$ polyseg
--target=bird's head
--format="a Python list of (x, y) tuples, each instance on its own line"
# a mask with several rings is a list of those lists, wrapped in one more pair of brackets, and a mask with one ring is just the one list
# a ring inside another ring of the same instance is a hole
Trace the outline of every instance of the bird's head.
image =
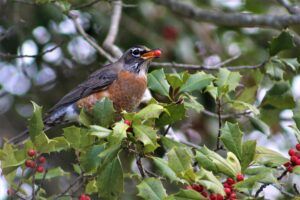
[(148, 69), (148, 67), (153, 58), (157, 58), (160, 57), (161, 53), (161, 50), (157, 49), (154, 49), (152, 50), (144, 46), (134, 46), (126, 51), (122, 57), (120, 58), (121, 60), (124, 64), (124, 69), (128, 71), (140, 74), (142, 73), (146, 73)]

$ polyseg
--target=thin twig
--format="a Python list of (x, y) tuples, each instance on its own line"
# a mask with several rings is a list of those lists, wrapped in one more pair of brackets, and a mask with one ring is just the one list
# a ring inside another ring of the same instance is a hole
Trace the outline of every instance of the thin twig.
[[(171, 62), (152, 62), (150, 65), (153, 67), (166, 67), (181, 68), (187, 70), (198, 70), (213, 71), (217, 70), (221, 67), (220, 64), (218, 64), (214, 66), (206, 66), (194, 64), (190, 64)], [(257, 65), (252, 65), (246, 66), (248, 65), (238, 66), (226, 66), (223, 68), (225, 68), (231, 71), (235, 71), (252, 69), (256, 69), (264, 67), (267, 62), (268, 61), (266, 61), (262, 63)]]
[(34, 55), (20, 55), (5, 53), (1, 53), (0, 51), (0, 57), (4, 59), (8, 59), (23, 58), (27, 57), (31, 58), (35, 58), (40, 57), (55, 50), (61, 46), (64, 42), (63, 41), (53, 47), (42, 52), (38, 54)]
[[(272, 183), (266, 183), (264, 184), (259, 188), (255, 194), (255, 198), (257, 198), (262, 191), (269, 185)], [(288, 172), (288, 170), (287, 170), (283, 171), (283, 172), (277, 179), (278, 181), (282, 179)]]
[(261, 27), (275, 29), (282, 29), (294, 25), (300, 25), (300, 15), (257, 15), (245, 13), (228, 13), (212, 11), (204, 9), (201, 9), (195, 5), (188, 3), (184, 1), (174, 0), (156, 0), (156, 2), (165, 6), (174, 12), (182, 16), (195, 20), (199, 22), (205, 22), (212, 23), (217, 25), (235, 27)]
[(221, 110), (222, 109), (221, 106), (221, 100), (222, 99), (218, 98), (216, 100), (217, 111), (218, 121), (218, 133), (216, 146), (216, 150), (218, 150), (223, 149), (221, 144), (220, 143), (220, 139), (222, 132), (221, 130), (222, 126)]
[(77, 182), (81, 180), (82, 178), (82, 176), (78, 176), (69, 186), (67, 189), (66, 189), (61, 193), (57, 195), (54, 199), (55, 200), (59, 199), (59, 197), (65, 196), (67, 192), (68, 193), (77, 183)]
[(41, 188), (43, 183), (44, 183), (46, 176), (48, 172), (47, 168), (44, 173), (41, 181), (39, 185), (38, 186), (37, 190), (35, 192), (37, 195), (38, 193)]
[(140, 155), (136, 155), (136, 163), (138, 167), (140, 173), (143, 179), (144, 178), (146, 177), (145, 172), (143, 168), (143, 166), (141, 160), (141, 156)]
[(120, 0), (115, 0), (112, 2), (113, 6), (113, 11), (112, 11), (110, 27), (107, 35), (103, 43), (103, 48), (108, 51), (116, 58), (118, 58), (122, 56), (122, 52), (119, 47), (118, 47), (114, 44), (118, 33), (119, 27), (120, 22), (122, 13), (122, 1)]
[[(245, 111), (236, 113), (222, 114), (221, 113), (221, 118), (222, 120), (230, 118), (237, 118), (250, 115), (253, 112), (249, 110), (247, 110)], [(218, 114), (212, 112), (208, 110), (204, 109), (202, 112), (206, 115), (210, 116), (211, 117), (218, 118)]]
[(36, 169), (34, 169), (32, 177), (32, 200), (35, 200), (35, 177)]
[(81, 25), (78, 20), (78, 16), (75, 14), (71, 12), (69, 12), (68, 15), (70, 19), (74, 22), (76, 28), (80, 35), (82, 35), (87, 42), (99, 52), (99, 54), (103, 56), (108, 59), (109, 62), (113, 62), (116, 60), (101, 47), (86, 33)]
[(300, 194), (296, 184), (294, 182), (293, 187), (293, 188), (297, 195), (299, 195)]
[(79, 10), (87, 8), (93, 6), (93, 5), (98, 3), (99, 2), (103, 0), (93, 0), (93, 1), (81, 4), (81, 5), (76, 6), (72, 7), (72, 9), (77, 10)]
[(286, 0), (277, 0), (277, 2), (281, 5), (291, 14), (299, 14), (300, 10), (299, 7), (295, 7), (292, 5)]
[(161, 135), (166, 136), (167, 135), (171, 127), (171, 125), (168, 125), (163, 134)]

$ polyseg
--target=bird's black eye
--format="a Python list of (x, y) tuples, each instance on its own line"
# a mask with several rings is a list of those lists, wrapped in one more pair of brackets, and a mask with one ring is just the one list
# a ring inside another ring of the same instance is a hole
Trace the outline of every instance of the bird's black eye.
[(140, 55), (140, 50), (138, 49), (133, 49), (132, 52), (131, 52), (134, 57), (139, 57)]

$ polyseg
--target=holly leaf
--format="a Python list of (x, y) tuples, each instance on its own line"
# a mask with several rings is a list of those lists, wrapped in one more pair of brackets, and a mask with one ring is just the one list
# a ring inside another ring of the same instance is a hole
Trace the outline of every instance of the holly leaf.
[(239, 83), (241, 76), (238, 72), (232, 72), (227, 69), (223, 68), (222, 67), (219, 71), (216, 83), (218, 87), (218, 95), (221, 96), (229, 92), (234, 91), (239, 84)]
[(105, 145), (103, 144), (99, 145), (92, 146), (90, 149), (88, 149), (86, 153), (82, 153), (80, 156), (79, 160), (81, 165), (84, 169), (87, 173), (88, 172), (92, 170), (97, 168), (101, 163), (101, 158), (96, 155), (98, 155), (105, 150)]
[(156, 121), (156, 125), (160, 127), (162, 127), (166, 125), (172, 124), (183, 119), (185, 116), (186, 109), (185, 108), (184, 104), (177, 104), (173, 103), (175, 104), (170, 104), (164, 107), (166, 112), (162, 113), (160, 117)]
[(197, 90), (199, 91), (208, 86), (215, 78), (215, 77), (209, 74), (207, 74), (203, 72), (197, 72), (197, 73), (190, 75), (190, 76), (187, 80), (180, 88), (179, 92), (192, 92)]
[(214, 193), (223, 195), (223, 196), (225, 195), (224, 188), (222, 184), (215, 176), (212, 172), (208, 171), (203, 168), (201, 168), (197, 173), (199, 180), (196, 182), (202, 185), (207, 189), (214, 192)]
[(146, 200), (159, 200), (164, 199), (167, 195), (165, 190), (160, 180), (159, 179), (151, 178), (145, 178), (141, 183), (137, 185), (138, 191), (139, 191), (137, 195)]
[(232, 152), (237, 156), (240, 161), (242, 157), (242, 138), (243, 134), (239, 128), (238, 124), (233, 124), (229, 122), (226, 122), (224, 127), (221, 129), (222, 133), (222, 135), (220, 138), (227, 149)]
[(277, 152), (270, 149), (264, 148), (266, 147), (257, 146), (256, 149), (256, 153), (254, 161), (260, 164), (262, 164), (271, 167), (277, 167), (284, 164), (285, 163), (289, 161), (290, 160), (284, 157), (284, 156)]
[(164, 111), (164, 107), (160, 105), (156, 104), (151, 104), (147, 106), (141, 110), (136, 114), (135, 114), (134, 118), (140, 119), (142, 120), (146, 120), (151, 119), (158, 118), (163, 111)]
[(152, 127), (144, 125), (133, 124), (133, 131), (137, 140), (140, 141), (144, 144), (144, 151), (147, 152), (152, 152), (159, 146), (157, 142), (157, 137), (156, 133), (157, 131), (152, 128)]
[(123, 171), (120, 160), (119, 159), (117, 155), (116, 157), (111, 160), (108, 164), (102, 167), (98, 170), (97, 183), (99, 197), (103, 198), (104, 199), (112, 199), (110, 200), (120, 199), (120, 196), (123, 191), (123, 186), (124, 188), (123, 181)]
[(181, 190), (177, 193), (169, 196), (164, 200), (207, 200), (207, 198), (203, 196), (198, 192), (194, 190), (185, 190), (179, 189)]
[(178, 178), (176, 174), (173, 170), (168, 164), (168, 162), (163, 159), (156, 157), (152, 157), (153, 160), (155, 165), (159, 171), (163, 176), (167, 178), (172, 182), (183, 182), (183, 180), (179, 179), (181, 178)]
[(295, 45), (293, 41), (293, 36), (287, 31), (285, 30), (282, 32), (276, 37), (272, 40), (270, 44), (269, 49), (270, 56), (273, 56), (284, 50), (290, 49), (294, 47), (295, 47)]
[[(47, 180), (58, 177), (66, 177), (70, 175), (70, 173), (66, 172), (60, 167), (55, 167), (57, 168), (53, 168), (49, 169), (45, 177), (45, 180)], [(37, 180), (42, 180), (44, 176), (44, 173), (36, 173), (35, 178)]]
[(244, 142), (242, 146), (242, 158), (241, 162), (242, 170), (243, 171), (247, 168), (254, 159), (255, 155), (256, 145), (256, 141), (254, 140), (249, 140), (245, 142)]
[(184, 177), (186, 172), (193, 168), (191, 164), (192, 160), (192, 156), (191, 154), (186, 148), (174, 147), (167, 153), (169, 167), (180, 177)]
[(32, 102), (33, 108), (33, 113), (29, 120), (29, 134), (32, 141), (35, 141), (35, 137), (43, 132), (44, 126), (42, 118), (42, 107), (38, 106), (36, 103)]
[(155, 70), (148, 74), (148, 85), (149, 89), (150, 89), (164, 96), (170, 97), (169, 96), (169, 90), (170, 86), (167, 81), (166, 78), (165, 74), (163, 69), (157, 69), (159, 70)]
[(111, 126), (114, 120), (115, 112), (113, 105), (113, 102), (109, 99), (105, 97), (99, 101), (97, 101), (93, 108), (94, 125), (95, 124), (97, 124), (106, 128)]

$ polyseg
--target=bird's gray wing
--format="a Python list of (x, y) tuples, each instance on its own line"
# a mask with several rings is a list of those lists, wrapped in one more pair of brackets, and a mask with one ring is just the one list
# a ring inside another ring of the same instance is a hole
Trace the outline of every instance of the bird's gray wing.
[(117, 79), (117, 75), (118, 73), (117, 69), (109, 65), (101, 69), (96, 71), (89, 76), (88, 79), (76, 87), (67, 94), (55, 105), (48, 111), (48, 115), (49, 114), (65, 106), (69, 105), (73, 103), (96, 92), (103, 90), (115, 80)]

